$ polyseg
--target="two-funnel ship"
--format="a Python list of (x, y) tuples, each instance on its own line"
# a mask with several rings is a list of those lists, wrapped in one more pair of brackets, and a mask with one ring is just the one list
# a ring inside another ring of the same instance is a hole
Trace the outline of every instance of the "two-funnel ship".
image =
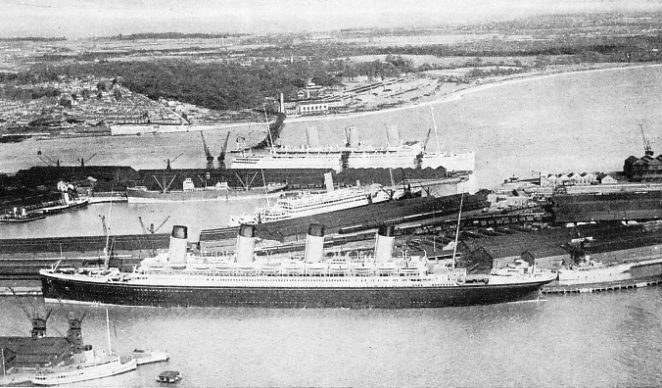
[(40, 271), (44, 296), (47, 301), (68, 301), (122, 305), (223, 307), (228, 306), (290, 308), (428, 308), (501, 303), (537, 298), (541, 287), (555, 278), (556, 274), (540, 272), (525, 264), (502, 271), (481, 275), (469, 274), (466, 269), (416, 256), (392, 256), (395, 240), (393, 226), (381, 226), (376, 236), (374, 251), (369, 255), (351, 254), (332, 254), (328, 258), (324, 249), (324, 226), (313, 224), (309, 229), (304, 257), (257, 257), (254, 253), (256, 240), (255, 229), (252, 225), (243, 225), (239, 231), (236, 253), (230, 257), (193, 255), (187, 248), (187, 229), (183, 226), (174, 226), (172, 234), (169, 252), (144, 260), (134, 273), (122, 273), (115, 269), (94, 271), (90, 270), (52, 269)]

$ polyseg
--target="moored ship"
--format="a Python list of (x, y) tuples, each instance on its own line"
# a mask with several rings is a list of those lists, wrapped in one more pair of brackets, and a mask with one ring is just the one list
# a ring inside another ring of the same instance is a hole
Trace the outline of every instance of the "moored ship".
[(323, 192), (299, 191), (282, 193), (273, 206), (261, 210), (255, 215), (237, 217), (232, 215), (229, 222), (229, 226), (238, 226), (244, 223), (262, 223), (278, 221), (294, 218), (310, 216), (318, 214), (350, 209), (390, 200), (396, 193), (388, 191), (378, 184), (350, 187), (335, 189), (332, 180), (330, 173), (325, 173), (325, 180), (327, 189)]
[(112, 352), (110, 346), (110, 325), (108, 315), (108, 311), (106, 309), (106, 315), (108, 335), (108, 351), (97, 351), (93, 349), (92, 345), (84, 345), (81, 353), (74, 355), (74, 363), (65, 365), (51, 366), (47, 368), (39, 369), (31, 381), (32, 384), (50, 386), (69, 384), (77, 382), (103, 378), (120, 374), (135, 370), (137, 367), (137, 360), (130, 356), (120, 356)]
[(308, 133), (309, 145), (297, 147), (289, 146), (272, 147), (268, 150), (256, 151), (244, 148), (231, 162), (231, 169), (295, 169), (305, 165), (309, 168), (331, 169), (338, 173), (347, 169), (382, 168), (413, 168), (418, 169), (443, 167), (448, 172), (473, 172), (475, 168), (475, 152), (458, 153), (426, 152), (427, 139), (424, 145), (416, 141), (406, 142), (400, 142), (399, 135), (388, 145), (380, 147), (364, 145), (359, 142), (354, 127), (347, 127), (346, 131), (347, 137), (346, 144), (342, 146), (319, 146), (318, 135)]
[(183, 181), (182, 190), (150, 190), (144, 186), (139, 186), (127, 188), (127, 197), (129, 203), (147, 203), (170, 202), (197, 201), (212, 201), (257, 198), (266, 198), (278, 196), (280, 191), (287, 185), (283, 184), (273, 184), (262, 187), (243, 189), (230, 188), (226, 182), (215, 184), (217, 185), (196, 188), (191, 178), (187, 178)]
[(34, 212), (28, 213), (25, 208), (21, 208), (20, 211), (16, 208), (14, 208), (13, 211), (0, 215), (0, 222), (13, 223), (21, 223), (33, 221), (45, 218), (46, 216), (41, 212)]
[(554, 279), (557, 274), (540, 272), (533, 267), (519, 268), (514, 272), (488, 272), (480, 274), (471, 273), (466, 269), (431, 261), (425, 257), (409, 256), (392, 257), (395, 238), (393, 226), (382, 226), (377, 234), (373, 255), (361, 256), (336, 255), (330, 258), (324, 257), (324, 227), (313, 223), (309, 230), (304, 258), (289, 257), (261, 259), (253, 256), (256, 239), (254, 226), (244, 225), (240, 228), (236, 254), (228, 257), (199, 257), (187, 251), (186, 227), (174, 226), (169, 252), (144, 260), (134, 273), (123, 273), (115, 269), (101, 269), (97, 271), (79, 271), (48, 269), (40, 272), (44, 297), (49, 302), (57, 301), (148, 306), (185, 306), (218, 307), (224, 306), (298, 308), (429, 308), (500, 303), (537, 298), (541, 287)]

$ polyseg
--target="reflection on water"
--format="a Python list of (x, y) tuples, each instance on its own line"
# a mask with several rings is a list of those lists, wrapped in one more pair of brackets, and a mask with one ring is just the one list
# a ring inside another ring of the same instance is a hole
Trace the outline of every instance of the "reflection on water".
[(0, 238), (50, 237), (103, 235), (103, 229), (100, 215), (104, 215), (111, 235), (126, 234), (144, 234), (140, 223), (139, 216), (147, 229), (152, 223), (156, 229), (167, 219), (167, 220), (156, 233), (169, 233), (175, 224), (189, 226), (189, 239), (196, 242), (201, 229), (226, 226), (231, 215), (251, 214), (268, 205), (267, 200), (252, 199), (237, 201), (205, 201), (186, 203), (137, 204), (119, 203), (110, 204), (106, 203), (90, 205), (85, 208), (77, 209), (47, 217), (43, 219), (27, 223), (13, 224), (0, 223)]
[[(414, 310), (270, 309), (134, 308), (110, 307), (112, 348), (126, 352), (139, 348), (167, 350), (172, 356), (170, 363), (143, 367), (136, 373), (99, 381), (104, 386), (128, 385), (155, 386), (154, 377), (163, 369), (179, 369), (184, 376), (180, 386), (446, 386), (525, 386), (530, 387), (567, 386), (595, 387), (612, 386), (655, 386), (662, 383), (658, 362), (662, 347), (659, 337), (662, 321), (659, 287), (604, 294), (553, 296), (541, 301), (477, 307)], [(83, 327), (84, 340), (100, 348), (107, 347), (105, 307), (62, 306), (55, 304), (49, 327), (50, 335), (66, 332), (66, 315), (70, 308), (80, 314), (87, 312)], [(15, 335), (29, 332), (29, 322), (14, 298), (1, 298), (0, 335)]]

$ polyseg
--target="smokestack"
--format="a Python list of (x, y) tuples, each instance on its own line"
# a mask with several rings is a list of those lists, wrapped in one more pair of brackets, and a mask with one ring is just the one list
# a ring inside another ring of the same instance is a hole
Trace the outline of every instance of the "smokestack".
[(32, 329), (31, 334), (32, 338), (41, 338), (46, 336), (46, 320), (38, 317), (34, 317), (36, 318), (32, 318)]
[(395, 240), (394, 233), (394, 225), (381, 225), (378, 230), (376, 238), (375, 247), (375, 256), (376, 262), (380, 263), (384, 263), (390, 261), (392, 257), (392, 252), (394, 245)]
[(332, 174), (331, 172), (328, 172), (324, 173), (324, 181), (327, 192), (333, 192), (334, 190), (334, 185), (333, 181)]
[(319, 147), (320, 145), (319, 135), (317, 127), (311, 126), (310, 126), (306, 128), (306, 132), (308, 144), (309, 147), (314, 148)]
[(256, 240), (256, 230), (254, 225), (241, 225), (239, 230), (238, 237), (236, 253), (236, 262), (240, 264), (253, 263), (253, 256)]
[(318, 224), (310, 224), (306, 240), (305, 256), (305, 263), (319, 263), (323, 257), (324, 243), (324, 225)]
[(396, 125), (390, 124), (392, 125), (387, 126), (387, 130), (388, 142), (390, 146), (397, 147), (401, 146), (401, 142), (400, 137), (398, 126)]
[(180, 225), (174, 225), (172, 231), (170, 239), (169, 250), (169, 258), (168, 260), (171, 266), (186, 266), (187, 238), (187, 227)]
[(69, 323), (69, 327), (67, 333), (67, 339), (71, 345), (74, 353), (78, 354), (82, 353), (83, 349), (83, 342), (81, 325), (82, 323), (82, 318), (77, 318), (73, 312), (69, 312), (68, 319)]
[(356, 147), (360, 145), (357, 129), (353, 126), (349, 126), (345, 128), (346, 136), (346, 143), (348, 147)]

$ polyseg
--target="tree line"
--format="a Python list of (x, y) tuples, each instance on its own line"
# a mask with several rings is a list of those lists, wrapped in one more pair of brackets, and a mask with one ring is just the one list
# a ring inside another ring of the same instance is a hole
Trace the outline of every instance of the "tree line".
[(234, 61), (225, 61), (221, 63), (197, 63), (186, 60), (163, 60), (155, 62), (117, 62), (79, 63), (56, 65), (35, 65), (29, 71), (17, 73), (0, 73), (0, 83), (6, 84), (2, 89), (3, 96), (13, 98), (37, 98), (44, 95), (58, 96), (57, 89), (36, 87), (28, 90), (11, 86), (21, 84), (35, 84), (90, 76), (120, 80), (121, 85), (134, 92), (142, 94), (152, 99), (166, 98), (193, 104), (211, 109), (235, 111), (254, 108), (261, 105), (267, 97), (278, 97), (281, 92), (288, 97), (296, 97), (296, 93), (311, 81), (318, 85), (332, 87), (341, 85), (343, 77), (357, 77), (362, 75), (374, 78), (383, 78), (396, 76), (402, 72), (414, 71), (410, 61), (391, 55), (386, 61), (377, 60), (372, 62), (354, 63), (345, 60), (280, 62), (257, 59), (241, 64)]

